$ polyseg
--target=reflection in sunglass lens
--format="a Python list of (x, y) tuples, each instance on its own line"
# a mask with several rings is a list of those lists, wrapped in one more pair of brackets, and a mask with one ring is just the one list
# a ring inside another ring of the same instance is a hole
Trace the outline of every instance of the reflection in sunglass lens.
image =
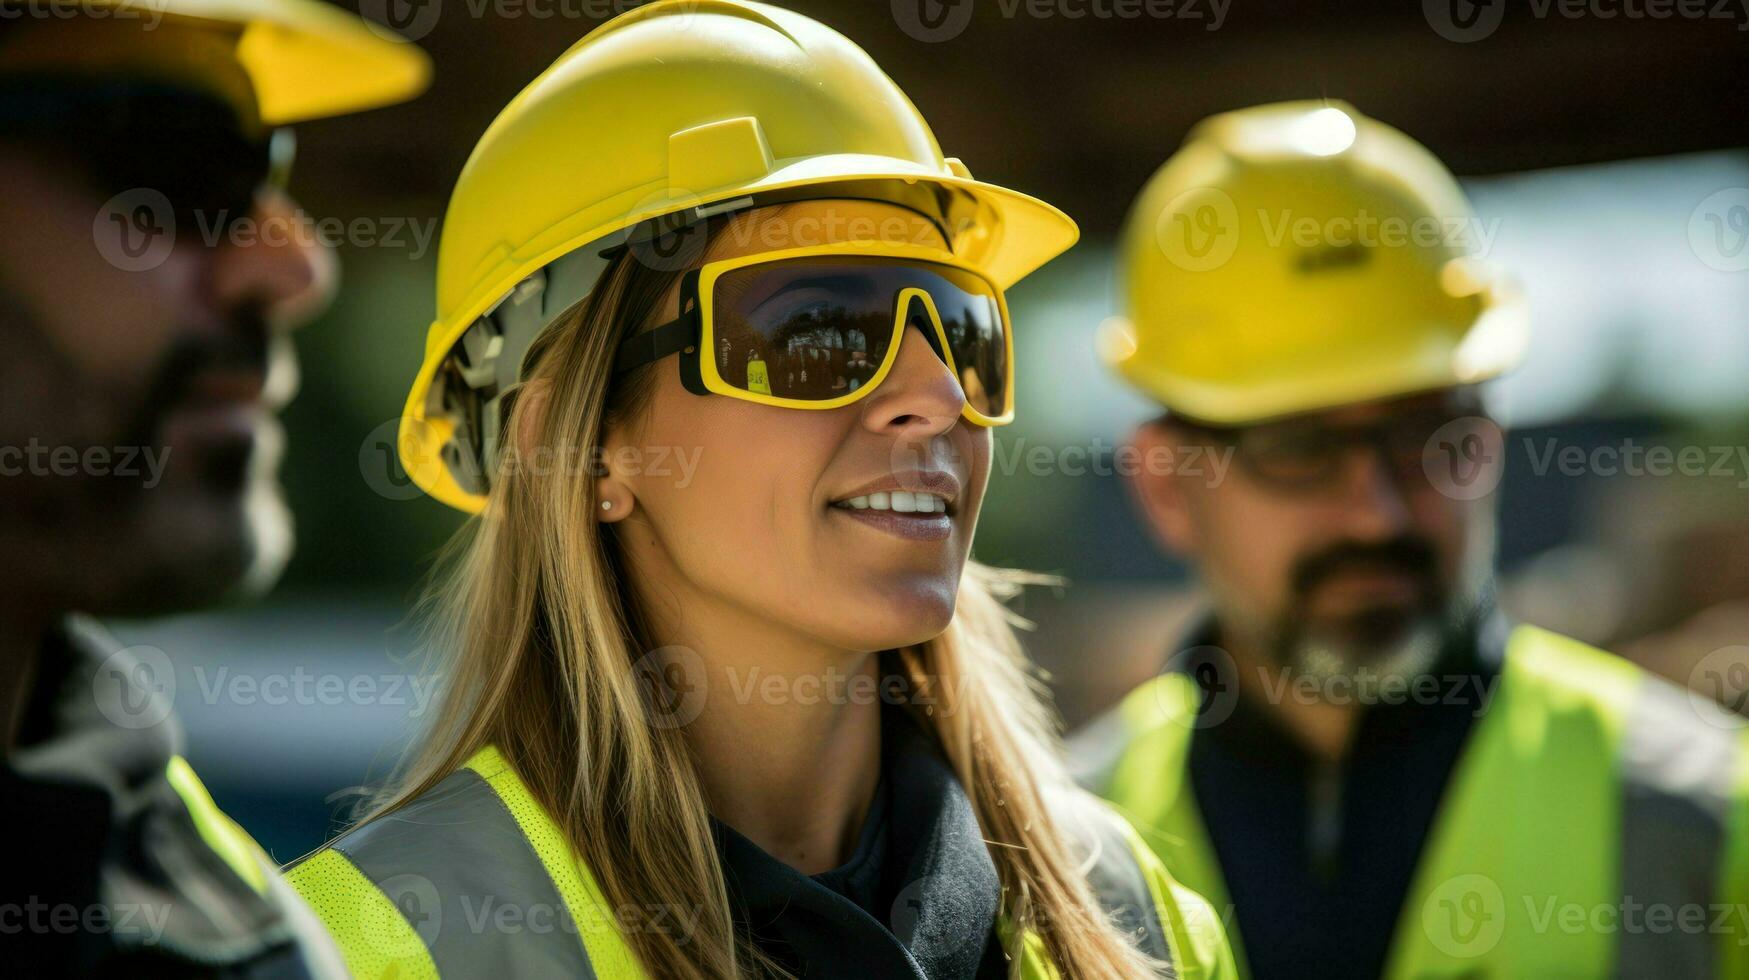
[[(731, 270), (718, 278), (714, 287), (712, 354), (716, 371), (725, 383), (749, 392), (802, 401), (826, 401), (852, 393), (872, 381), (889, 355), (899, 318), (898, 301), (907, 289), (922, 289), (934, 301), (961, 384), (973, 408), (991, 417), (1005, 413), (1007, 368), (1006, 339), (994, 290), (981, 279), (947, 266), (847, 256), (775, 261)], [(933, 325), (923, 321), (920, 326), (932, 333)]]
[(891, 341), (898, 270), (875, 267), (851, 268), (822, 260), (745, 267), (725, 274), (717, 280), (713, 353), (718, 374), (729, 385), (749, 391), (788, 399), (820, 401), (851, 393), (871, 380), (885, 358)]

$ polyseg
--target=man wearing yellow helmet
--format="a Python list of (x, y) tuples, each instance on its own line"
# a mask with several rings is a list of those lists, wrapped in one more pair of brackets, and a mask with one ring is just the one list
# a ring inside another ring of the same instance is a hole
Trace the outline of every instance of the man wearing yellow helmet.
[[(284, 124), (401, 101), (425, 86), (429, 64), (416, 47), (388, 40), (357, 18), (314, 0), (155, 0), (149, 8), (97, 0), (57, 11), (0, 1), (0, 362), (0, 568), (0, 785), (7, 852), (0, 913), (9, 976), (340, 976), (343, 967), (331, 940), (255, 843), (220, 812), (180, 755), (182, 738), (170, 709), (170, 665), (159, 650), (123, 650), (87, 616), (145, 616), (185, 610), (270, 584), (288, 555), (290, 529), (276, 483), (277, 430), (271, 417), (295, 383), (284, 331), (326, 301), (332, 259), (279, 231), (299, 219), (281, 185), (291, 149)], [(262, 234), (230, 234), (247, 220)]]
[(1167, 669), (1081, 736), (1076, 749), (1086, 783), (1128, 812), (1178, 878), (1226, 909), (1242, 971), (1260, 977), (1745, 976), (1749, 946), (1749, 744), (1740, 726), (1618, 658), (1529, 626), (1510, 626), (1492, 606), (1493, 503), (1503, 446), (1474, 386), (1514, 366), (1524, 347), (1524, 309), (1484, 255), (1486, 238), (1452, 176), (1423, 146), (1340, 103), (1269, 104), (1206, 119), (1141, 194), (1122, 244), (1124, 311), (1105, 325), (1101, 353), (1119, 374), (1166, 410), (1134, 434), (1141, 455), (1199, 447), (1232, 454), (1236, 464), (1218, 485), (1160, 471), (1137, 474), (1134, 493), (1161, 542), (1198, 566), (1212, 610), (1171, 649)]

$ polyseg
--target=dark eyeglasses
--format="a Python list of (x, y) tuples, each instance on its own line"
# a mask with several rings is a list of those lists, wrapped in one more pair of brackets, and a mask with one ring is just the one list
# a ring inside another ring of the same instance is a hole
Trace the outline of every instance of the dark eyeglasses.
[(159, 192), (171, 203), (180, 233), (223, 227), (252, 214), (256, 194), (265, 187), (286, 186), (296, 146), (289, 128), (258, 135), (246, 133), (234, 107), (217, 96), (184, 87), (154, 82), (33, 75), (0, 80), (0, 142), (45, 148), (75, 168), (93, 192), (106, 199), (141, 188)]
[(1331, 423), (1315, 416), (1242, 427), (1222, 427), (1180, 419), (1173, 420), (1180, 427), (1234, 450), (1234, 459), (1262, 483), (1285, 489), (1315, 491), (1339, 482), (1355, 452), (1369, 451), (1402, 481), (1426, 480), (1428, 460), (1443, 459), (1447, 449), (1437, 444), (1439, 431), (1461, 420), (1477, 417), (1482, 409), (1476, 403), (1419, 406), (1366, 423)]

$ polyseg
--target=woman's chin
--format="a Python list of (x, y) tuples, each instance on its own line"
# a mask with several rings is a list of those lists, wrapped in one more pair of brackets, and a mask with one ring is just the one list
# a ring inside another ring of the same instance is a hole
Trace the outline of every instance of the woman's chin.
[(939, 586), (930, 588), (910, 588), (879, 597), (878, 601), (858, 602), (853, 609), (839, 609), (833, 618), (833, 632), (847, 648), (882, 650), (924, 643), (941, 635), (951, 623), (956, 607), (957, 588)]

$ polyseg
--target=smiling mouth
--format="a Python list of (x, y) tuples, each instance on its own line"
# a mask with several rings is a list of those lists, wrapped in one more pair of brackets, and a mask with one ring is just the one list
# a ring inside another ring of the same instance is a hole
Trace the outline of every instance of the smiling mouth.
[(828, 514), (836, 514), (847, 520), (900, 539), (917, 542), (939, 542), (947, 540), (953, 534), (955, 519), (949, 512), (951, 502), (946, 498), (931, 493), (897, 490), (873, 492), (833, 502), (827, 509)]
[(931, 493), (894, 490), (867, 494), (833, 502), (831, 506), (837, 509), (925, 515), (941, 514), (946, 515), (948, 508), (947, 498)]

